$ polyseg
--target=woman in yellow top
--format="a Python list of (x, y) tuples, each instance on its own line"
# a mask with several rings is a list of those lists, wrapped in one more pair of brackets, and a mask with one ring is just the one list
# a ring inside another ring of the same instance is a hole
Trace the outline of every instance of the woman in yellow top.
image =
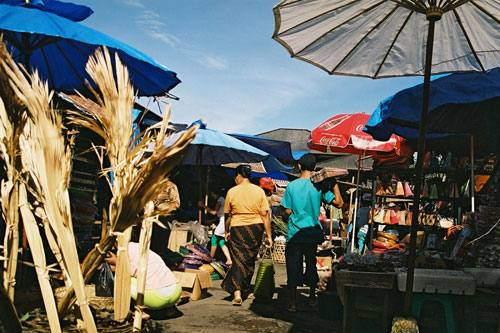
[(255, 262), (262, 239), (264, 229), (267, 235), (269, 246), (272, 246), (272, 240), (271, 227), (269, 213), (270, 208), (264, 192), (260, 187), (250, 182), (251, 168), (249, 165), (239, 165), (235, 171), (235, 179), (236, 185), (228, 191), (226, 198), (224, 211), (226, 215), (225, 222), (225, 238), (228, 243), (231, 255), (232, 264), (225, 277), (222, 283), (222, 287), (228, 292), (234, 296), (232, 303), (234, 305), (241, 305), (242, 301), (242, 295), (247, 297), (251, 294), (250, 287), (251, 281), (254, 271)]

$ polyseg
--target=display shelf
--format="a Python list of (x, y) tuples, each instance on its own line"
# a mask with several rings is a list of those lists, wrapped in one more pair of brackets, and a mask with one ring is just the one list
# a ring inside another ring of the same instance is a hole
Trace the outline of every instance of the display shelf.
[(382, 194), (376, 194), (376, 197), (384, 198), (397, 199), (403, 200), (406, 201), (413, 201), (413, 197), (398, 196), (394, 195)]
[(442, 197), (434, 198), (422, 197), (421, 196), (420, 201), (430, 201), (434, 202), (438, 201), (451, 202), (463, 201), (465, 199), (470, 199), (468, 198), (462, 198), (464, 197), (456, 198)]

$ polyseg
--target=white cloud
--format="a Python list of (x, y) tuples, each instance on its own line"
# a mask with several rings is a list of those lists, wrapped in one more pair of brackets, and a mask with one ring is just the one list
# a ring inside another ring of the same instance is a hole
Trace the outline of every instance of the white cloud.
[[(149, 37), (166, 44), (175, 49), (179, 52), (183, 52), (200, 64), (206, 68), (221, 70), (227, 68), (227, 61), (219, 56), (206, 55), (204, 51), (197, 50), (194, 46), (187, 44), (174, 35), (168, 32), (167, 24), (165, 23), (166, 19), (157, 12), (145, 9), (144, 8), (137, 16), (136, 22), (140, 29)], [(128, 0), (135, 4), (138, 0)]]
[(167, 25), (163, 22), (162, 17), (156, 12), (149, 10), (143, 10), (137, 17), (136, 21), (139, 27), (145, 34), (151, 38), (155, 39), (169, 45), (169, 46), (173, 48), (177, 47), (180, 42), (179, 38), (167, 32)]
[(175, 48), (178, 41), (178, 40), (175, 36), (167, 34), (168, 33), (163, 33), (152, 31), (148, 31), (146, 32), (148, 36), (154, 39), (156, 39), (169, 45), (173, 48)]
[(139, 0), (126, 0), (123, 2), (127, 5), (134, 7), (141, 8), (145, 8), (145, 5)]
[(205, 67), (213, 69), (224, 69), (228, 66), (226, 60), (219, 57), (206, 56), (202, 56), (198, 58), (198, 62), (204, 66)]

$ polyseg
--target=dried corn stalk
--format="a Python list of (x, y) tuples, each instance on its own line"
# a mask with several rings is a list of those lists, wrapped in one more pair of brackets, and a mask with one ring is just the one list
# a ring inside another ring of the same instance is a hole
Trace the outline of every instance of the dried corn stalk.
[[(132, 143), (132, 124), (131, 111), (133, 100), (133, 91), (128, 78), (128, 72), (116, 55), (114, 70), (108, 51), (97, 51), (95, 58), (90, 60), (87, 66), (87, 70), (97, 86), (99, 92), (94, 92), (96, 99), (101, 107), (100, 110), (89, 110), (90, 116), (80, 113), (72, 113), (71, 119), (76, 124), (87, 128), (98, 134), (104, 139), (106, 152), (111, 164), (110, 170), (104, 170), (109, 178), (109, 172), (113, 172), (113, 180), (111, 188), (112, 196), (108, 214), (109, 218), (110, 232), (87, 256), (82, 265), (85, 281), (89, 280), (95, 270), (103, 261), (107, 252), (111, 249), (117, 236), (123, 233), (130, 227), (146, 218), (158, 215), (168, 215), (174, 208), (167, 205), (157, 208), (149, 214), (144, 214), (144, 208), (147, 202), (152, 201), (160, 192), (168, 181), (168, 174), (178, 163), (182, 158), (184, 150), (194, 137), (195, 126), (187, 131), (174, 143), (168, 147), (163, 144), (170, 113), (169, 108), (162, 122), (159, 135), (154, 136), (151, 130), (141, 134), (140, 139)], [(63, 298), (59, 306), (59, 316), (63, 315), (75, 301), (71, 289)], [(117, 272), (116, 279), (121, 280)]]
[(21, 167), (20, 163), (19, 138), (23, 130), (26, 120), (23, 103), (20, 100), (14, 93), (12, 88), (9, 83), (7, 71), (17, 67), (8, 53), (4, 44), (0, 42), (0, 96), (2, 103), (0, 114), (0, 152), (5, 163), (6, 176), (6, 180), (2, 181), (0, 193), (2, 205), (2, 213), (7, 226), (4, 238), (4, 255), (6, 258), (4, 265), (3, 279), (4, 287), (11, 300), (14, 301), (14, 290), (18, 253), (19, 242), (18, 225), (19, 218), (18, 201), (19, 180)]
[[(139, 244), (140, 251), (139, 255), (137, 273), (137, 296), (135, 304), (135, 313), (133, 327), (133, 332), (140, 332), (142, 325), (142, 319), (144, 304), (144, 296), (146, 281), (147, 268), (149, 256), (149, 251), (151, 239), (152, 227), (153, 224), (158, 217), (150, 217), (143, 220), (141, 227), (141, 231), (140, 235)], [(154, 202), (149, 202), (145, 208), (146, 213), (150, 214), (154, 209)]]
[(27, 237), (32, 254), (39, 283), (46, 311), (51, 332), (61, 332), (61, 329), (57, 312), (57, 308), (54, 295), (50, 283), (50, 278), (48, 273), (48, 269), (46, 265), (45, 254), (43, 244), (36, 221), (31, 208), (28, 203), (26, 188), (24, 184), (21, 184), (19, 201), (22, 218)]
[(130, 304), (130, 296), (131, 298), (130, 289), (131, 280), (130, 269), (130, 264), (128, 252), (128, 244), (130, 240), (131, 232), (131, 226), (126, 231), (118, 235), (117, 243), (118, 243), (116, 268), (115, 269), (114, 292), (113, 294), (114, 298), (114, 320), (121, 322), (121, 321), (125, 320), (129, 312)]
[(74, 235), (72, 231), (69, 196), (67, 190), (71, 167), (71, 153), (62, 135), (62, 120), (60, 115), (53, 111), (50, 107), (51, 94), (49, 94), (47, 85), (41, 82), (36, 72), (30, 77), (31, 85), (19, 70), (12, 70), (9, 74), (11, 85), (17, 96), (26, 106), (28, 118), (28, 122), (20, 139), (23, 166), (30, 175), (30, 179), (33, 184), (33, 190), (44, 209), (47, 219), (57, 235), (58, 244), (60, 245), (62, 257), (76, 292), (78, 303), (87, 331), (96, 333), (96, 326), (86, 298), (83, 279), (80, 268)]

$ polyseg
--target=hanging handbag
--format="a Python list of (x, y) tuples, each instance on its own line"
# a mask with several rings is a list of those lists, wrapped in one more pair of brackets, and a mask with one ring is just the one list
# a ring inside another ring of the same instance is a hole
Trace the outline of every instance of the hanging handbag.
[(412, 191), (410, 186), (408, 182), (404, 182), (404, 196), (407, 197), (413, 197), (413, 191)]
[(409, 210), (406, 216), (406, 224), (407, 226), (411, 226), (412, 222), (412, 214), (414, 214), (410, 211)]
[(391, 209), (390, 212), (390, 223), (393, 224), (399, 224), (399, 221), (397, 217), (396, 213), (394, 209)]
[(275, 285), (274, 276), (274, 266), (273, 262), (264, 262), (264, 259), (266, 256), (267, 251), (271, 251), (271, 247), (267, 247), (265, 251), (259, 264), (258, 270), (256, 276), (253, 293), (256, 298), (269, 300), (273, 297)]
[(397, 181), (396, 189), (395, 194), (397, 196), (403, 196), (405, 195), (404, 190), (403, 183), (401, 181)]
[(436, 184), (432, 184), (431, 189), (429, 196), (430, 199), (434, 199), (437, 200), (439, 196), (438, 192), (438, 188)]
[(480, 193), (488, 182), (490, 178), (490, 175), (475, 175), (474, 178), (474, 183), (475, 181), (474, 187), (475, 193)]
[(385, 190), (385, 194), (388, 195), (394, 195), (394, 192), (392, 187), (389, 183), (389, 185)]
[(383, 223), (386, 224), (391, 224), (391, 217), (390, 210), (387, 209), (386, 211), (384, 208), (384, 216)]
[(385, 193), (385, 191), (384, 190), (381, 182), (377, 181), (376, 184), (376, 195), (384, 195)]
[(406, 225), (407, 210), (401, 210), (397, 212), (398, 224), (401, 225)]
[(425, 182), (422, 190), (421, 197), (424, 198), (428, 198), (429, 196), (429, 186), (427, 182)]
[(374, 220), (375, 222), (379, 223), (383, 223), (384, 221), (384, 210), (382, 209), (377, 209), (375, 213)]
[(452, 168), (452, 153), (450, 152), (448, 152), (445, 159), (443, 164), (442, 167), (443, 170), (451, 170)]
[(459, 193), (458, 186), (456, 182), (455, 182), (451, 184), (450, 198), (456, 199), (459, 198), (460, 194)]

